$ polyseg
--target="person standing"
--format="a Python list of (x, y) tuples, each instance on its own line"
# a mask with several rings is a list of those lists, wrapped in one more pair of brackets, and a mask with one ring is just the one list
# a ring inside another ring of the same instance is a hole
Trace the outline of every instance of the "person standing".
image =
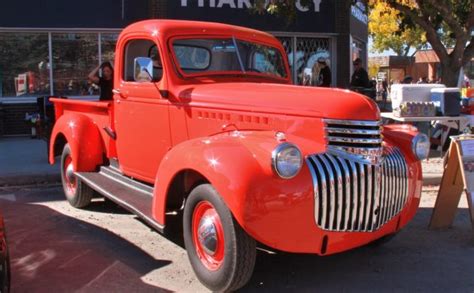
[[(88, 76), (89, 80), (94, 83), (98, 85), (100, 89), (100, 96), (99, 101), (105, 101), (112, 100), (113, 94), (112, 92), (113, 88), (113, 79), (114, 71), (112, 66), (110, 62), (104, 62), (99, 66), (94, 69)], [(99, 68), (102, 72), (101, 76), (98, 75)]]
[(354, 71), (351, 78), (351, 84), (350, 82), (351, 87), (358, 87), (369, 88), (370, 86), (369, 82), (370, 83), (367, 71), (363, 68), (362, 63), (362, 59), (358, 58), (353, 61)]
[(325, 58), (324, 57), (320, 57), (318, 60), (318, 64), (320, 65), (319, 80), (319, 86), (324, 87), (330, 87), (331, 85), (332, 76), (331, 71), (329, 67)]

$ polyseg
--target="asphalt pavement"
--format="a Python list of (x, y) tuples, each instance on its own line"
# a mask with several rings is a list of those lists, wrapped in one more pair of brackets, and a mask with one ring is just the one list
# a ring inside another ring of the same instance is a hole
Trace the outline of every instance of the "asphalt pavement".
[[(98, 199), (88, 208), (82, 210), (71, 208), (65, 200), (60, 186), (42, 186), (38, 187), (0, 187), (0, 210), (4, 214), (11, 256), (12, 272), (12, 292), (165, 292), (169, 291), (186, 292), (207, 292), (194, 275), (181, 242), (174, 237), (165, 237), (149, 228), (135, 217), (117, 206)], [(469, 292), (474, 292), (474, 235), (467, 210), (467, 202), (463, 199), (452, 229), (436, 231), (427, 229), (437, 189), (425, 187), (420, 208), (413, 221), (389, 242), (380, 247), (368, 246), (343, 253), (324, 257), (313, 255), (258, 251), (255, 271), (248, 285), (240, 292)]]

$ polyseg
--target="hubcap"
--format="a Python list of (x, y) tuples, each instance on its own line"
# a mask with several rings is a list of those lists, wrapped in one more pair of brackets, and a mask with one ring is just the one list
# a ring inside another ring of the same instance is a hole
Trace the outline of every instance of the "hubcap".
[(201, 262), (208, 270), (215, 271), (222, 265), (224, 258), (224, 249), (225, 245), (223, 227), (219, 215), (211, 203), (207, 201), (203, 201), (198, 203), (193, 213), (192, 225), (193, 243), (194, 243), (197, 255)]
[(208, 255), (214, 255), (216, 251), (217, 245), (217, 233), (216, 228), (211, 217), (212, 216), (204, 216), (200, 221), (197, 233), (198, 233), (198, 237), (200, 244)]
[(73, 194), (75, 193), (76, 185), (76, 180), (74, 174), (74, 167), (72, 159), (69, 155), (65, 158), (64, 165), (64, 172), (65, 182), (66, 188), (69, 193)]
[(74, 176), (73, 165), (72, 163), (67, 166), (66, 171), (67, 180), (70, 182), (74, 181)]

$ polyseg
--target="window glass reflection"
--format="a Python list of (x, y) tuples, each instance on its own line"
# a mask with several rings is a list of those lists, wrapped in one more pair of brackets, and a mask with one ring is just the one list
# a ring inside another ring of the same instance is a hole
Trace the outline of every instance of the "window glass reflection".
[(48, 33), (29, 33), (7, 32), (0, 34), (0, 97), (32, 96), (49, 95), (50, 93), (49, 71), (50, 67), (48, 57)]
[(114, 66), (115, 52), (115, 48), (119, 33), (102, 33), (101, 36), (101, 46), (102, 58), (102, 62), (108, 61), (112, 63)]
[(53, 71), (54, 91), (55, 95), (66, 96), (75, 96), (97, 94), (92, 84), (89, 82), (87, 77), (90, 71), (98, 65), (98, 34), (94, 33), (52, 33), (53, 65)]

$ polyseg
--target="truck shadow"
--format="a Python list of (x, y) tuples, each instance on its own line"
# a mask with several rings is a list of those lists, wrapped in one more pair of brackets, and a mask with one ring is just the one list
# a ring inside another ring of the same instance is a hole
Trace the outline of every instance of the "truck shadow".
[[(6, 226), (11, 259), (12, 275), (12, 292), (48, 292), (52, 290), (59, 292), (86, 291), (108, 291), (167, 292), (168, 290), (145, 283), (141, 278), (148, 273), (159, 268), (169, 265), (172, 261), (166, 260), (158, 260), (130, 242), (105, 229), (83, 221), (67, 216), (41, 204), (35, 204), (36, 199), (34, 198), (29, 202), (24, 200), (12, 201), (0, 200), (0, 210), (4, 216)], [(64, 200), (58, 196), (48, 196), (41, 201)], [(116, 208), (112, 207), (113, 213)]]
[(259, 291), (278, 292), (284, 291), (297, 292), (317, 291), (322, 292), (380, 292), (389, 291), (412, 292), (416, 291), (427, 292), (448, 292), (457, 291), (472, 292), (474, 288), (474, 234), (471, 227), (468, 210), (461, 209), (454, 223), (454, 228), (446, 230), (429, 230), (428, 225), (432, 212), (432, 208), (420, 208), (414, 220), (389, 242), (379, 246), (369, 245), (344, 253), (322, 257), (314, 255), (281, 253), (271, 254), (259, 251), (255, 271), (248, 285), (240, 291), (245, 292), (255, 292)]

